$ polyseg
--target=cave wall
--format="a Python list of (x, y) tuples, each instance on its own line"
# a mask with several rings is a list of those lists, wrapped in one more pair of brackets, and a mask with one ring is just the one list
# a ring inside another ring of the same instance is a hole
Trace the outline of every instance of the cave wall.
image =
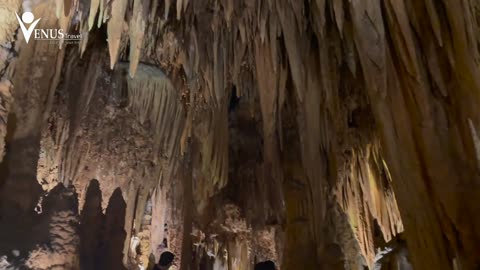
[[(60, 185), (78, 194), (78, 206), (71, 206), (73, 224), (83, 219), (94, 231), (105, 230), (108, 236), (102, 248), (81, 227), (72, 231), (80, 245), (68, 251), (73, 254), (71, 268), (93, 264), (85, 258), (91, 249), (104, 251), (101, 265), (130, 268), (156, 260), (164, 249), (176, 253), (175, 263), (183, 269), (250, 269), (257, 261), (272, 260), (283, 269), (377, 269), (379, 252), (402, 234), (405, 241), (385, 262), (386, 269), (410, 269), (410, 260), (414, 269), (478, 269), (480, 223), (476, 199), (479, 195), (478, 112), (480, 79), (478, 67), (479, 3), (474, 0), (421, 0), (239, 1), (73, 0), (36, 3), (9, 1), (0, 4), (3, 23), (1, 29), (0, 139), (5, 153), (0, 170), (2, 232), (10, 232), (17, 223), (29, 228), (40, 220), (39, 234), (18, 249), (29, 256), (27, 263), (34, 266), (35, 245), (55, 239), (45, 224), (54, 224), (50, 214), (35, 214), (33, 210), (43, 206), (42, 199)], [(42, 19), (39, 27), (58, 27), (83, 34), (80, 44), (64, 44), (60, 47), (38, 41), (25, 44), (22, 35), (14, 34), (16, 23), (11, 11), (31, 10)], [(6, 235), (0, 250), (6, 255), (20, 239)], [(100, 191), (93, 204), (87, 199), (94, 178)], [(108, 202), (118, 200), (113, 209)]]

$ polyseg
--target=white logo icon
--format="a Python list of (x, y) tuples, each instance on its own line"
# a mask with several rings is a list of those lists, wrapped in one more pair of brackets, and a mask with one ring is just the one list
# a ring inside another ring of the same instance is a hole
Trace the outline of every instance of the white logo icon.
[[(21, 20), (17, 13), (15, 13), (20, 25), (21, 29), (22, 32), (25, 38), (27, 45), (28, 43), (30, 38), (36, 26), (40, 20), (41, 19), (38, 19), (34, 21), (34, 17), (33, 13), (29, 12), (24, 12), (21, 18)], [(24, 24), (24, 23), (29, 24), (28, 30)]]

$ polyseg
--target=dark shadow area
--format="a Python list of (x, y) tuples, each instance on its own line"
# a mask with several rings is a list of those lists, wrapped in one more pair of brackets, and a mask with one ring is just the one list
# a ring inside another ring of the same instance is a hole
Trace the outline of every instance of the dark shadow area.
[(79, 231), (80, 241), (80, 269), (85, 270), (99, 270), (112, 269), (127, 270), (122, 262), (123, 258), (123, 249), (126, 236), (124, 229), (126, 209), (126, 205), (120, 188), (116, 189), (110, 198), (105, 215), (102, 210), (102, 193), (98, 180), (91, 180), (86, 192), (85, 202), (80, 217), (80, 227)]
[(383, 247), (378, 248), (375, 257), (375, 262), (374, 269), (393, 269), (410, 270), (414, 270), (411, 264), (411, 260), (409, 252), (407, 248), (407, 244), (404, 239), (404, 234), (399, 234), (396, 236)]
[[(28, 259), (29, 266), (33, 269), (49, 269), (42, 267), (51, 263), (44, 258), (56, 257), (58, 259), (52, 261), (60, 267), (71, 269), (69, 262), (74, 261), (76, 256), (76, 251), (78, 243), (78, 201), (77, 194), (72, 187), (66, 187), (62, 184), (57, 184), (48, 194), (48, 196), (43, 196), (42, 203), (37, 206), (38, 214), (34, 213), (30, 223), (24, 223), (20, 222), (13, 224), (9, 224), (12, 228), (8, 237), (13, 240), (5, 244), (6, 251), (15, 249), (18, 250), (17, 255), (9, 257), (10, 261), (14, 267), (19, 267), (13, 269), (31, 269), (24, 266)], [(32, 227), (26, 228), (26, 224)], [(61, 253), (61, 257), (57, 255)]]
[(173, 263), (175, 256), (172, 252), (166, 251), (161, 254), (158, 264), (161, 268), (161, 269), (170, 267)]
[(78, 199), (77, 195), (72, 188), (67, 188), (62, 184), (60, 183), (51, 190), (48, 195), (44, 197), (43, 204), (43, 214), (50, 217), (53, 213), (61, 211), (72, 211), (75, 216), (77, 214), (78, 204)]
[(166, 270), (170, 268), (173, 264), (175, 257), (175, 256), (172, 252), (166, 251), (162, 253), (158, 262), (159, 263), (154, 266), (153, 270)]
[(15, 220), (23, 222), (33, 214), (33, 210), (42, 192), (42, 188), (37, 181), (37, 166), (40, 147), (40, 138), (36, 136), (31, 136), (13, 141), (7, 145), (8, 149), (3, 161), (0, 174), (2, 177), (3, 186), (0, 193), (1, 195), (2, 206), (0, 216), (2, 221), (6, 219), (11, 223)]
[(206, 254), (205, 253), (202, 257), (201, 255), (201, 260), (198, 269), (201, 270), (208, 270), (213, 269), (214, 265), (215, 259), (211, 257)]
[(236, 110), (238, 106), (240, 101), (240, 97), (237, 96), (237, 91), (235, 86), (232, 87), (232, 88), (229, 105), (228, 110), (230, 112), (232, 112)]
[(106, 210), (105, 223), (105, 228), (103, 248), (102, 247), (105, 261), (104, 266), (96, 269), (113, 269), (117, 270), (126, 269), (122, 263), (123, 257), (123, 249), (126, 236), (126, 232), (124, 230), (126, 208), (126, 204), (123, 198), (122, 193), (120, 188), (117, 188), (112, 195), (110, 199)]
[(39, 146), (40, 138), (35, 135), (24, 138), (6, 142), (6, 154), (0, 168), (0, 183), (1, 188), (0, 193), (0, 254), (5, 254), (13, 249), (20, 250), (22, 253), (35, 247), (36, 244), (44, 240), (48, 232), (44, 227), (38, 226), (42, 219), (42, 215), (36, 214), (34, 210), (42, 191), (41, 187), (37, 181), (36, 173), (39, 154)]
[(255, 265), (254, 270), (276, 270), (276, 267), (274, 262), (272, 261), (263, 261), (265, 262), (260, 262), (256, 264)]
[(80, 235), (80, 265), (81, 269), (93, 269), (91, 270), (100, 269), (95, 266), (97, 266), (102, 264), (101, 248), (102, 244), (103, 226), (105, 221), (105, 217), (102, 211), (102, 195), (98, 181), (94, 179), (90, 181), (86, 194), (85, 201), (80, 218), (81, 225), (79, 233)]
[[(14, 130), (15, 130), (17, 121), (17, 117), (13, 113), (9, 113), (11, 114), (8, 114), (7, 127), (7, 133), (5, 138), (4, 155), (3, 160), (0, 164), (0, 191), (3, 190), (3, 187), (6, 181), (9, 174), (10, 174), (8, 164), (4, 161), (8, 158), (6, 156), (10, 153), (9, 149), (11, 148), (12, 135)], [(2, 210), (2, 200), (0, 200), (0, 221), (2, 217), (1, 208)]]

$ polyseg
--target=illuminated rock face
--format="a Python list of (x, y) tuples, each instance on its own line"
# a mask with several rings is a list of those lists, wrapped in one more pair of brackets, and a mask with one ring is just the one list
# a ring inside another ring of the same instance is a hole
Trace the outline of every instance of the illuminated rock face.
[[(0, 5), (0, 267), (42, 269), (138, 269), (167, 268), (159, 262), (161, 254), (174, 253), (172, 269), (252, 269), (269, 261), (281, 269), (413, 269), (468, 270), (480, 268), (479, 170), (480, 166), (480, 57), (480, 2), (475, 0), (330, 0), (304, 1), (282, 0), (176, 0), (119, 0), (19, 1), (7, 0)], [(40, 29), (56, 29), (83, 35), (79, 42), (30, 40), (26, 45), (14, 13), (33, 12)]]

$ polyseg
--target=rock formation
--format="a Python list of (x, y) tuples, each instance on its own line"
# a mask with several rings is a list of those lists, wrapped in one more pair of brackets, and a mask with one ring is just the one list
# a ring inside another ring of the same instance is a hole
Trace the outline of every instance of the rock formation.
[[(480, 270), (480, 205), (476, 202), (480, 195), (480, 0), (195, 0), (0, 0), (0, 269), (200, 269), (250, 270), (275, 266), (279, 269)], [(20, 25), (31, 26), (20, 16), (29, 11), (40, 21), (29, 40)], [(162, 255), (173, 254), (173, 262), (158, 264)]]

